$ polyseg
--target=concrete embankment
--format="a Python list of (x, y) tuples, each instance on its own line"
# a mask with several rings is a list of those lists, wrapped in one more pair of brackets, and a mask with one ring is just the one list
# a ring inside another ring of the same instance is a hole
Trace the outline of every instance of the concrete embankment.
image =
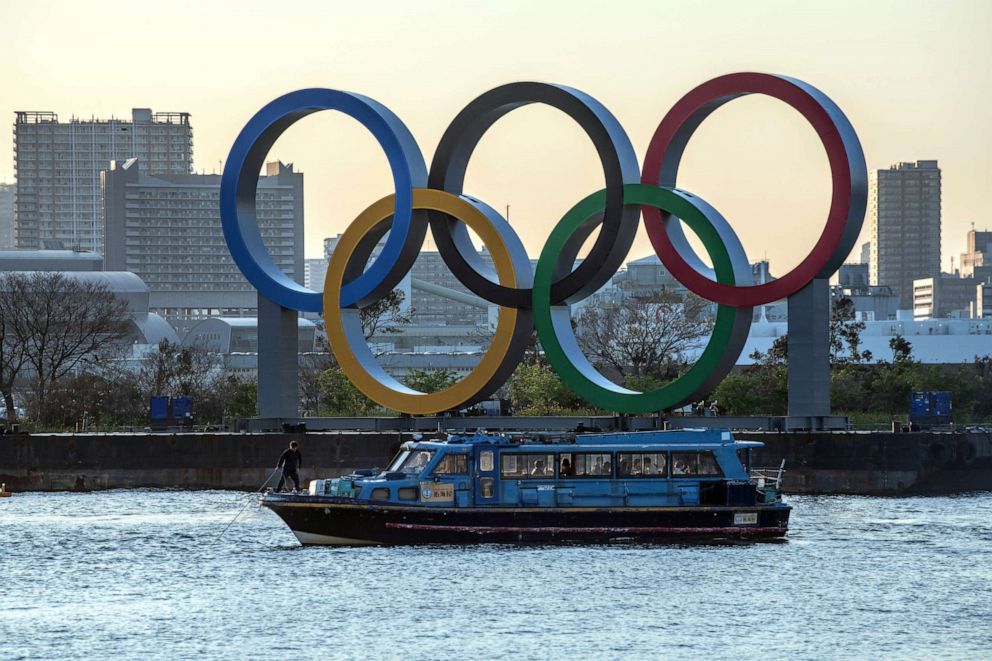
[(267, 434), (212, 433), (183, 434), (91, 434), (10, 435), (0, 436), (0, 479), (13, 491), (95, 490), (119, 488), (150, 487), (196, 489), (256, 489), (271, 475), (279, 457), (293, 438), (300, 442), (304, 460), (303, 479), (308, 480), (314, 476), (337, 475), (358, 468), (385, 465), (401, 442), (399, 433)]
[[(314, 432), (302, 434), (269, 433), (135, 434), (21, 434), (0, 436), (0, 480), (14, 491), (92, 490), (143, 487), (194, 489), (218, 488), (256, 490), (270, 474), (280, 454), (292, 439), (299, 440), (304, 457), (303, 479), (342, 474), (356, 468), (383, 466), (409, 434), (396, 432)], [(785, 490), (791, 493), (885, 494), (992, 490), (992, 435), (985, 433), (866, 433), (738, 432), (737, 439), (764, 441), (765, 447), (753, 452), (753, 466), (776, 467), (786, 459)]]

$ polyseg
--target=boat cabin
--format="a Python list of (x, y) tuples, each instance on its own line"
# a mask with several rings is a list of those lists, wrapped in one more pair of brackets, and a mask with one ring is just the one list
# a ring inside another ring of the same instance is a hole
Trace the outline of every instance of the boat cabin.
[(583, 507), (738, 506), (777, 501), (779, 495), (770, 489), (759, 490), (748, 475), (750, 450), (762, 443), (735, 441), (728, 430), (680, 430), (630, 433), (581, 435), (571, 442), (535, 442), (498, 435), (452, 436), (445, 440), (406, 441), (385, 471), (374, 475), (372, 471), (311, 486), (311, 493), (352, 497), (373, 502), (430, 507)]

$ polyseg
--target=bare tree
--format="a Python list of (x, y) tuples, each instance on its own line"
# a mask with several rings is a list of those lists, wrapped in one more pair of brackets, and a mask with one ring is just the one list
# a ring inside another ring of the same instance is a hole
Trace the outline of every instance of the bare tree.
[(25, 295), (26, 278), (13, 273), (0, 274), (0, 389), (5, 405), (7, 422), (12, 424), (17, 421), (17, 411), (14, 399), (14, 384), (27, 362), (26, 345), (21, 339), (25, 330), (19, 326), (23, 316), (19, 310)]
[(677, 376), (687, 363), (686, 353), (697, 345), (712, 327), (708, 302), (687, 292), (665, 289), (648, 296), (624, 296), (615, 302), (607, 304), (589, 304), (576, 319), (577, 339), (591, 361), (605, 371), (624, 380), (648, 378), (668, 380)]
[(127, 305), (101, 282), (79, 279), (56, 272), (35, 272), (30, 274), (7, 273), (2, 283), (3, 295), (13, 297), (5, 305), (4, 314), (25, 354), (26, 363), (33, 371), (35, 403), (40, 420), (45, 418), (46, 394), (54, 384), (79, 368), (99, 363), (128, 333), (130, 326), (127, 314)]

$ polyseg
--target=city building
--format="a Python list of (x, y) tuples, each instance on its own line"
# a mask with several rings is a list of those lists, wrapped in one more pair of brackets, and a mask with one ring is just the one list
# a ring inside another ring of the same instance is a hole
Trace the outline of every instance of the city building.
[(869, 206), (871, 233), (870, 264), (870, 285), (888, 285), (897, 297), (901, 308), (908, 308), (913, 305), (913, 281), (918, 279), (937, 278), (940, 273), (941, 247), (941, 173), (936, 160), (921, 160), (914, 163), (904, 162), (870, 173), (871, 192)]
[(310, 258), (304, 260), (304, 286), (314, 291), (322, 291), (328, 265), (327, 258)]
[(917, 320), (932, 318), (967, 318), (971, 316), (971, 308), (976, 302), (976, 287), (986, 281), (992, 274), (992, 266), (980, 268), (979, 273), (985, 277), (961, 277), (957, 274), (942, 273), (939, 277), (914, 280), (913, 318)]
[(992, 282), (981, 283), (976, 286), (976, 297), (972, 308), (970, 308), (972, 312), (971, 317), (978, 319), (992, 319)]
[(860, 257), (859, 262), (866, 265), (870, 264), (871, 246), (871, 242), (866, 242), (860, 245)]
[[(108, 270), (125, 270), (138, 274), (151, 288), (151, 307), (182, 332), (197, 320), (208, 317), (255, 317), (257, 313), (257, 293), (234, 264), (223, 236), (219, 213), (220, 176), (185, 174), (155, 175), (144, 173), (140, 159), (130, 159), (122, 163), (113, 163), (103, 177), (106, 230), (106, 263)], [(257, 198), (257, 216), (263, 242), (276, 265), (297, 282), (303, 283), (303, 242), (304, 238), (303, 175), (293, 171), (293, 166), (271, 161), (266, 167), (266, 175), (259, 178)]]
[(848, 263), (842, 264), (838, 272), (838, 285), (843, 288), (858, 289), (869, 287), (869, 263)]
[(59, 121), (58, 116), (50, 112), (17, 112), (14, 130), (14, 151), (16, 182), (15, 213), (15, 237), (17, 248), (42, 249), (45, 238), (58, 241), (68, 248), (103, 252), (103, 208), (100, 189), (100, 173), (108, 168), (111, 161), (137, 157), (143, 162), (148, 173), (182, 175), (192, 172), (192, 130), (188, 113), (154, 113), (148, 108), (132, 109), (132, 120), (100, 119)]
[(850, 299), (853, 305), (854, 321), (874, 321), (897, 320), (899, 307), (897, 298), (888, 286), (874, 286), (870, 285), (855, 287), (847, 287), (836, 285), (831, 287), (831, 298), (834, 303), (842, 297)]
[(0, 249), (9, 248), (14, 248), (16, 245), (14, 238), (14, 201), (16, 188), (15, 184), (4, 184), (0, 183)]
[(960, 263), (960, 272), (963, 277), (973, 277), (977, 268), (992, 266), (992, 231), (977, 231), (973, 229), (967, 233), (967, 252), (961, 254)]

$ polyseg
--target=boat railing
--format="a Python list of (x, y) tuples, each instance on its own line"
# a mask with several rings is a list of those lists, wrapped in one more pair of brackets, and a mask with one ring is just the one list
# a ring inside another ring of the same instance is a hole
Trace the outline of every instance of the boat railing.
[(750, 478), (755, 481), (759, 489), (763, 489), (769, 487), (780, 490), (784, 474), (785, 459), (783, 459), (780, 465), (776, 468), (752, 468), (750, 474)]

